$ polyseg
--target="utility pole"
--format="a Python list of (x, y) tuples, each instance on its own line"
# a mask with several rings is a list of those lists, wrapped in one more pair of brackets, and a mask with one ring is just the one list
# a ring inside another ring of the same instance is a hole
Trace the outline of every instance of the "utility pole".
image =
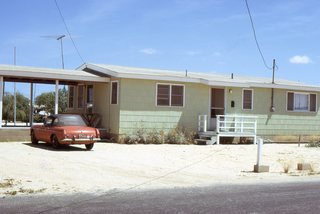
[[(14, 80), (14, 126), (16, 126), (16, 103), (17, 105), (16, 100), (16, 83)], [(16, 66), (16, 47), (14, 47), (14, 66)]]
[(273, 69), (272, 80), (272, 84), (274, 84), (274, 80), (275, 70), (275, 59), (273, 59), (273, 64), (272, 71)]
[[(275, 111), (274, 102), (274, 89), (272, 86), (271, 93), (271, 104), (270, 111), (273, 112)], [(273, 74), (272, 72), (272, 84), (276, 83), (275, 82), (274, 80), (275, 72), (275, 68), (276, 64), (275, 63), (275, 59), (273, 59), (273, 63), (272, 70)]]
[(62, 65), (62, 69), (64, 69), (64, 61), (63, 48), (63, 44), (62, 40), (65, 36), (66, 35), (62, 35), (58, 37), (57, 40), (59, 41), (60, 39), (61, 49), (61, 53)]

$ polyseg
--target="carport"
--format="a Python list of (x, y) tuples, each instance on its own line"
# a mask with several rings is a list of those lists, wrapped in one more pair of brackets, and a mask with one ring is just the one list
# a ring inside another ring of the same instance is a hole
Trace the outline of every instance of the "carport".
[(4, 65), (0, 65), (0, 122), (0, 129), (3, 128), (2, 123), (3, 108), (4, 84), (6, 82), (17, 82), (30, 83), (30, 108), (29, 121), (31, 126), (33, 122), (33, 89), (34, 83), (51, 84), (55, 85), (55, 113), (58, 113), (58, 93), (59, 85), (77, 85), (81, 83), (87, 84), (88, 83), (106, 83), (110, 81), (110, 79), (106, 77), (102, 77), (91, 74), (84, 71), (76, 70), (53, 69), (47, 68), (30, 67), (24, 66)]

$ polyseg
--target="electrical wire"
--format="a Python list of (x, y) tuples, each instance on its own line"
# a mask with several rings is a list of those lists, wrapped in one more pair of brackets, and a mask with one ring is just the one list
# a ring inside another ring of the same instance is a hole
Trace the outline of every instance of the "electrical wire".
[(257, 38), (255, 29), (253, 21), (250, 10), (247, 0), (245, 0), (246, 5), (248, 14), (250, 19), (252, 29), (255, 41), (257, 47), (261, 57), (264, 64), (267, 69), (272, 70), (272, 68), (268, 66), (266, 62), (263, 54), (261, 49)]
[(85, 62), (83, 58), (80, 53), (79, 49), (77, 47), (72, 37), (68, 27), (65, 20), (60, 8), (57, 2), (57, 0), (54, 0), (56, 6), (59, 12), (61, 18), (63, 22), (67, 32), (69, 36), (76, 51), (79, 57), (83, 63), (84, 65), (85, 63)]

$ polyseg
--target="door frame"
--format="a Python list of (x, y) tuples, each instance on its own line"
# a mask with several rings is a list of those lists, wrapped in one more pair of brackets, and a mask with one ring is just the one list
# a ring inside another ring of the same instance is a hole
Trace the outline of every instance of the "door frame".
[(213, 130), (210, 128), (212, 127), (211, 120), (211, 115), (212, 105), (211, 107), (212, 101), (212, 89), (223, 89), (224, 91), (224, 107), (223, 112), (224, 116), (226, 112), (227, 94), (227, 87), (219, 86), (221, 87), (217, 86), (210, 86), (209, 89), (209, 99), (208, 116), (208, 130), (210, 131), (215, 131), (216, 129), (216, 128)]

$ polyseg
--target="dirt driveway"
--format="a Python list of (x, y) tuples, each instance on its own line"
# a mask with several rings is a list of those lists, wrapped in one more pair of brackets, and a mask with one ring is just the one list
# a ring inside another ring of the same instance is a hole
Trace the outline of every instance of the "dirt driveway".
[[(57, 151), (52, 149), (50, 145), (42, 143), (36, 146), (29, 143), (0, 143), (0, 196), (30, 194), (34, 193), (51, 194), (82, 192), (100, 193), (112, 190), (135, 188), (145, 189), (154, 188), (192, 187), (231, 183), (243, 183), (320, 180), (319, 172), (320, 154), (320, 149), (314, 148), (307, 148), (303, 145), (280, 145), (270, 144), (264, 145), (263, 163), (270, 166), (270, 173), (251, 173), (256, 160), (257, 145), (222, 145), (208, 146), (186, 145), (124, 145), (108, 143), (97, 143), (92, 151), (86, 151), (83, 146), (71, 146)], [(307, 162), (312, 163), (313, 170), (300, 172), (295, 169), (298, 162)], [(290, 173), (283, 173), (287, 164)]]

